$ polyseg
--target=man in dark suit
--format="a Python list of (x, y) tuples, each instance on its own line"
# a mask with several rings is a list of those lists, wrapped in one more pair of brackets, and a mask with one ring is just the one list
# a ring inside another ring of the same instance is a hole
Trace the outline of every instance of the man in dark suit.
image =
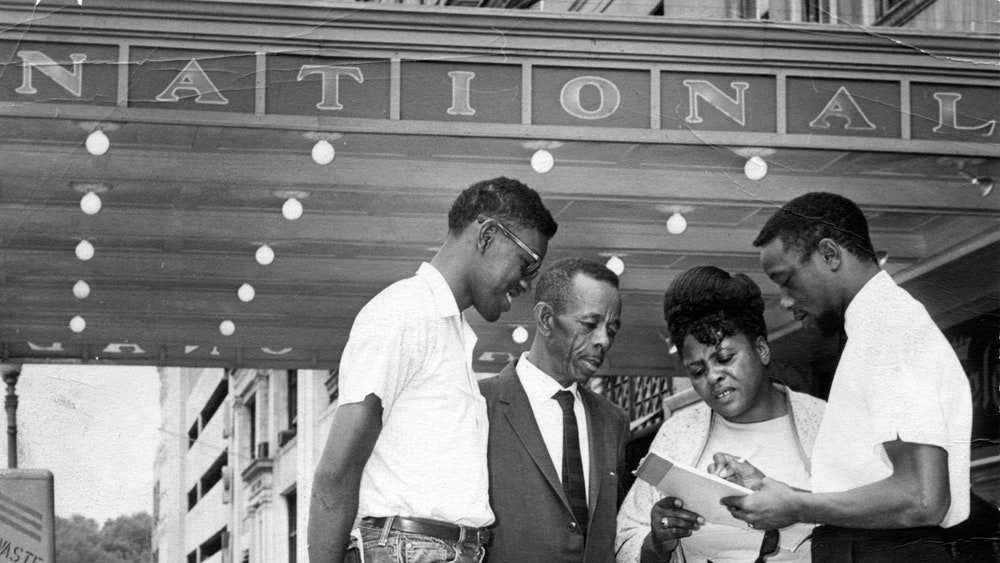
[(486, 561), (493, 563), (605, 563), (613, 561), (617, 510), (624, 493), (620, 477), (625, 469), (625, 450), (630, 424), (624, 410), (587, 388), (585, 383), (601, 366), (620, 326), (621, 301), (617, 276), (600, 263), (576, 258), (555, 262), (537, 281), (534, 312), (536, 334), (530, 350), (504, 368), (500, 375), (480, 381), (480, 389), (487, 402), (490, 425), (488, 452), (490, 501), (496, 517)]

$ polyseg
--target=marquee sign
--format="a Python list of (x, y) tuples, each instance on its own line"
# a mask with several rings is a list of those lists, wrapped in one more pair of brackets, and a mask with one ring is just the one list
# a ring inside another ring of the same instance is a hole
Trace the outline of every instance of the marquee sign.
[[(350, 119), (374, 130), (389, 123), (410, 122), (415, 128), (448, 132), (452, 124), (488, 136), (494, 124), (543, 128), (570, 127), (614, 140), (635, 132), (676, 131), (750, 133), (762, 136), (800, 136), (791, 142), (805, 145), (820, 136), (867, 140), (868, 148), (883, 140), (959, 142), (977, 152), (991, 151), (1000, 140), (1000, 80), (979, 85), (967, 77), (822, 72), (806, 68), (757, 68), (738, 73), (733, 67), (605, 61), (580, 67), (539, 56), (514, 60), (452, 57), (445, 61), (400, 57), (372, 50), (358, 57), (162, 47), (131, 42), (126, 46), (105, 38), (103, 44), (0, 40), (0, 112), (44, 106), (105, 108), (109, 115), (123, 108), (154, 113), (176, 111), (186, 120), (218, 119), (220, 114), (247, 116), (248, 124), (261, 117)], [(304, 367), (335, 367), (340, 350), (299, 346), (237, 346), (195, 341), (165, 345), (141, 339), (88, 342), (39, 332), (0, 343), (0, 355), (6, 357), (176, 365), (296, 365)], [(476, 358), (477, 365), (503, 365), (510, 353), (487, 351)], [(914, 145), (913, 150), (925, 150), (927, 145)]]
[[(607, 128), (745, 132), (991, 143), (999, 143), (1000, 89), (994, 85), (943, 83), (916, 76), (903, 78), (814, 76), (811, 71), (746, 74), (688, 71), (653, 64), (646, 68), (558, 67), (542, 61), (526, 63), (469, 63), (380, 58), (355, 58), (178, 49), (132, 46), (123, 61), (117, 45), (101, 45), (0, 42), (0, 102), (66, 104), (222, 112), (256, 115), (315, 116), (431, 122), (573, 126)], [(128, 72), (118, 73), (123, 63)]]

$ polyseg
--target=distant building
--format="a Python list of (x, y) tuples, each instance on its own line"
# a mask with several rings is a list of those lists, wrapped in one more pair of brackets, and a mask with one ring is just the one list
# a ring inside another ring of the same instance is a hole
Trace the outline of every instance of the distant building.
[(163, 439), (155, 460), (153, 563), (294, 563), (307, 561), (305, 535), (312, 475), (316, 457), (322, 448), (337, 399), (337, 376), (327, 371), (287, 370), (160, 368)]

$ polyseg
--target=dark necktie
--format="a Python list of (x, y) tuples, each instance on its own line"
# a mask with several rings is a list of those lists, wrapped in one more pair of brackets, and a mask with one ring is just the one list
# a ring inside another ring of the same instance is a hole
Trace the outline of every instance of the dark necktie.
[(563, 411), (563, 439), (562, 484), (570, 506), (581, 532), (586, 533), (589, 517), (578, 427), (573, 407), (574, 403), (574, 393), (564, 390), (556, 393), (554, 397), (559, 403)]

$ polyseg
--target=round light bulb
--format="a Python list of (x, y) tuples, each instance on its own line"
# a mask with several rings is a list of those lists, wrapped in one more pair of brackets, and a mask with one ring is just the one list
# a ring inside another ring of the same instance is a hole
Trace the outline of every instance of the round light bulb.
[(86, 140), (86, 148), (90, 154), (97, 156), (103, 155), (108, 151), (110, 144), (108, 137), (101, 129), (98, 129), (89, 134)]
[(230, 336), (234, 333), (236, 328), (234, 323), (230, 320), (225, 320), (220, 323), (219, 328), (220, 333), (225, 336)]
[(86, 214), (93, 215), (99, 212), (102, 206), (102, 202), (99, 196), (93, 192), (87, 192), (81, 199), (80, 204), (81, 210)]
[(687, 227), (687, 221), (680, 212), (674, 212), (667, 221), (666, 224), (668, 232), (672, 234), (677, 235), (684, 233)]
[(313, 147), (311, 152), (312, 158), (317, 164), (324, 165), (328, 164), (334, 160), (335, 154), (335, 149), (327, 139), (320, 139)]
[(302, 216), (303, 211), (303, 207), (301, 203), (298, 199), (291, 197), (286, 200), (282, 207), (282, 212), (284, 217), (289, 220), (296, 220)]
[(531, 162), (532, 169), (536, 172), (543, 174), (548, 172), (554, 167), (554, 157), (550, 152), (544, 149), (539, 149), (532, 155)]
[(765, 177), (768, 171), (768, 166), (765, 160), (759, 156), (754, 156), (746, 161), (744, 168), (745, 175), (751, 180), (757, 181)]
[(625, 265), (622, 259), (616, 255), (612, 255), (608, 260), (605, 266), (614, 273), (619, 276), (624, 272)]
[(78, 280), (73, 287), (73, 294), (76, 298), (80, 299), (84, 299), (88, 297), (90, 293), (90, 286), (83, 280)]
[(78, 315), (73, 317), (70, 321), (69, 326), (71, 330), (75, 333), (80, 333), (84, 331), (86, 327), (86, 321), (80, 316)]
[(256, 252), (255, 257), (258, 263), (262, 265), (268, 265), (272, 263), (274, 259), (275, 255), (273, 250), (267, 245), (263, 245), (258, 248)]
[(84, 261), (90, 260), (94, 256), (95, 252), (94, 246), (88, 240), (83, 240), (76, 246), (75, 251), (76, 255), (79, 260)]
[(528, 338), (529, 334), (527, 330), (524, 326), (518, 325), (512, 332), (512, 339), (515, 343), (522, 344), (526, 342)]
[(253, 300), (255, 296), (255, 291), (253, 287), (248, 283), (244, 283), (239, 287), (238, 292), (238, 296), (241, 301), (245, 302), (249, 302)]

